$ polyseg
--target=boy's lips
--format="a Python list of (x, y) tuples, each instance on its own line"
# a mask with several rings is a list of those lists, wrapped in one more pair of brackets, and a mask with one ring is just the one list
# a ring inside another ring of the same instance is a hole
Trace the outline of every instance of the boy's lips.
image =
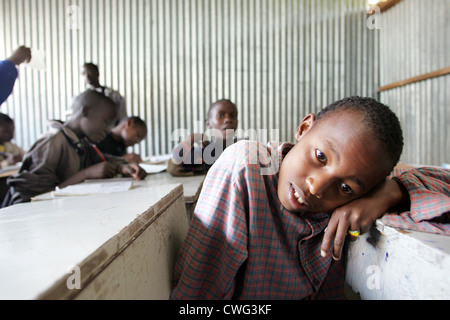
[(296, 210), (303, 210), (310, 207), (309, 203), (306, 199), (306, 197), (304, 193), (299, 187), (292, 183), (290, 183), (289, 194), (289, 200), (290, 202)]

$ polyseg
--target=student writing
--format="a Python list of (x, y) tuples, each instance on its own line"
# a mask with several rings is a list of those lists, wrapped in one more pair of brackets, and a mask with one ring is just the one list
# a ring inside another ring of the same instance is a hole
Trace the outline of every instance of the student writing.
[(133, 153), (127, 153), (127, 148), (139, 143), (147, 136), (147, 125), (142, 119), (136, 116), (125, 118), (109, 132), (103, 140), (97, 144), (98, 148), (103, 152), (109, 154), (122, 157), (128, 162), (132, 163), (136, 162), (137, 163), (142, 162), (140, 155)]
[(119, 174), (131, 176), (139, 180), (146, 176), (146, 172), (136, 164), (128, 164), (124, 159), (104, 154), (106, 161), (103, 161), (92, 145), (100, 141), (106, 136), (117, 117), (117, 107), (114, 102), (100, 93), (89, 90), (76, 97), (73, 103), (73, 115), (63, 124), (56, 121), (54, 125), (59, 126), (58, 131), (49, 133), (37, 141), (25, 155), (22, 166), (18, 174), (8, 178), (7, 182), (10, 187), (2, 206), (29, 201), (33, 196), (53, 190), (57, 185), (61, 188), (69, 185), (78, 183), (86, 179), (103, 178), (109, 178)]

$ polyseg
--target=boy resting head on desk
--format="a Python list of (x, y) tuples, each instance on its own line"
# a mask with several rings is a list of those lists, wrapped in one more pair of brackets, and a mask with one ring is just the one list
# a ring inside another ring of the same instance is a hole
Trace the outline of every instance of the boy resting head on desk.
[[(210, 169), (204, 181), (202, 190), (194, 211), (187, 237), (183, 243), (175, 266), (172, 299), (335, 299), (344, 298), (344, 271), (341, 253), (345, 237), (355, 237), (369, 229), (373, 222), (393, 206), (408, 202), (409, 189), (433, 188), (433, 182), (426, 186), (403, 186), (403, 180), (386, 179), (399, 159), (403, 145), (402, 131), (398, 119), (388, 107), (370, 98), (351, 97), (331, 104), (319, 113), (306, 116), (297, 128), (295, 145), (287, 143), (266, 148), (256, 141), (241, 141), (227, 148)], [(426, 185), (427, 178), (422, 176), (421, 181)]]
[(98, 148), (104, 153), (110, 154), (116, 156), (123, 157), (128, 163), (136, 163), (143, 162), (139, 154), (131, 153), (127, 153), (127, 148), (139, 143), (147, 136), (147, 125), (142, 119), (136, 116), (131, 117), (127, 117), (121, 120), (119, 124), (114, 127), (106, 136), (102, 141), (97, 144)]
[(146, 172), (135, 163), (129, 164), (124, 159), (101, 153), (95, 144), (104, 138), (111, 128), (117, 116), (117, 107), (114, 102), (100, 93), (93, 91), (86, 91), (74, 99), (73, 106), (73, 114), (64, 124), (56, 122), (53, 124), (59, 127), (56, 133), (52, 131), (36, 142), (25, 155), (22, 166), (17, 174), (8, 178), (7, 183), (10, 187), (3, 203), (3, 207), (13, 204), (30, 201), (31, 197), (53, 190), (57, 186), (61, 188), (81, 182), (87, 179), (112, 178), (117, 174), (122, 174), (139, 179), (145, 178)]

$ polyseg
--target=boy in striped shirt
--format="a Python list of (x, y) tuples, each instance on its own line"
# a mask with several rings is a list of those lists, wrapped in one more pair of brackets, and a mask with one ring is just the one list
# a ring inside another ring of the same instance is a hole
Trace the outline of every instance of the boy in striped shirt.
[[(441, 187), (450, 181), (447, 171), (439, 181), (427, 181), (428, 171), (411, 170), (403, 176), (387, 179), (400, 157), (403, 145), (402, 131), (398, 119), (388, 107), (370, 98), (351, 97), (335, 102), (316, 115), (311, 114), (304, 118), (297, 129), (296, 136), (297, 143), (265, 147), (255, 141), (241, 141), (227, 148), (209, 171), (193, 215), (189, 232), (182, 246), (175, 269), (172, 299), (336, 299), (343, 298), (344, 276), (342, 249), (345, 239), (366, 232), (375, 221), (391, 208), (408, 204), (413, 212), (418, 205), (414, 193), (441, 183), (438, 194), (449, 188)], [(408, 175), (420, 175), (424, 185), (410, 185)], [(448, 209), (436, 208), (439, 214)]]

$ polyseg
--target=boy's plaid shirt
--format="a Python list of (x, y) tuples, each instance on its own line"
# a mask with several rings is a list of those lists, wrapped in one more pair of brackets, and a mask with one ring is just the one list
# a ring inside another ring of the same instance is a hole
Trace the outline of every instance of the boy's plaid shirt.
[[(344, 274), (343, 262), (321, 257), (320, 250), (324, 230), (329, 220), (329, 215), (325, 213), (315, 213), (301, 214), (289, 212), (282, 207), (277, 195), (278, 172), (277, 167), (273, 174), (261, 174), (261, 163), (270, 164), (270, 152), (259, 144), (249, 141), (241, 141), (226, 149), (207, 174), (200, 197), (196, 206), (189, 232), (182, 246), (175, 269), (175, 286), (171, 299), (216, 299), (229, 298), (252, 299), (298, 299), (311, 298), (334, 299), (343, 298)], [(282, 144), (279, 149), (281, 155), (278, 160), (278, 167), (284, 155), (293, 147), (289, 144)], [(259, 161), (249, 161), (249, 156), (257, 154), (259, 148)]]

